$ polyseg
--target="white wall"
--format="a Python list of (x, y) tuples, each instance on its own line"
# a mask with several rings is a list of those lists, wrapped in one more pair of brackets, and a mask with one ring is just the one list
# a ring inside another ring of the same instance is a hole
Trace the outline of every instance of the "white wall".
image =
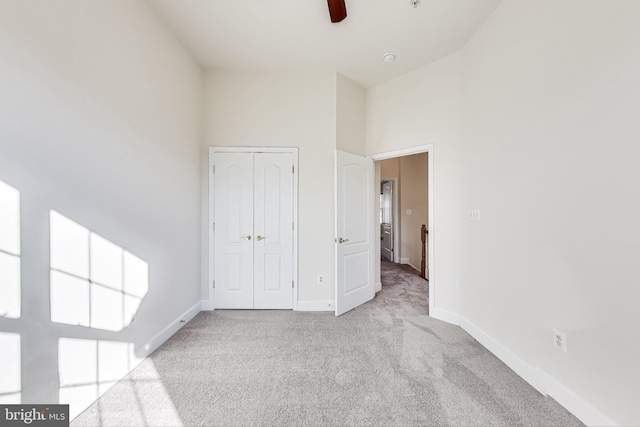
[(336, 148), (339, 150), (363, 156), (365, 156), (366, 152), (365, 117), (366, 95), (366, 91), (355, 83), (340, 74), (337, 74), (336, 91), (336, 110), (337, 115), (336, 120)]
[[(19, 333), (22, 343), (22, 402), (27, 403), (58, 402), (58, 338), (76, 338), (133, 343), (141, 355), (148, 341), (200, 300), (199, 276), (200, 202), (199, 158), (202, 83), (201, 71), (142, 1), (71, 1), (42, 2), (22, 1), (1, 1), (0, 7), (0, 180), (20, 190), (22, 233), (22, 315), (20, 319), (0, 318), (0, 331)], [(49, 322), (49, 212), (54, 209), (144, 260), (149, 266), (149, 289), (133, 325), (120, 333)], [(120, 361), (102, 359), (101, 363), (116, 364)]]
[(435, 267), (430, 278), (435, 294), (435, 307), (441, 312), (459, 312), (458, 293), (460, 278), (460, 137), (460, 55), (456, 53), (389, 82), (373, 88), (367, 92), (367, 154), (372, 155), (433, 143), (434, 169), (434, 229), (429, 231), (436, 247)]
[[(204, 147), (217, 146), (299, 147), (299, 283), (299, 301), (333, 301), (334, 295), (334, 153), (336, 145), (336, 74), (326, 72), (306, 73), (267, 71), (215, 71), (207, 74), (205, 82)], [(208, 284), (204, 279), (202, 293), (208, 299)], [(316, 278), (320, 274), (325, 276), (325, 284), (316, 284)], [(203, 224), (203, 234), (208, 233), (208, 224)]]
[[(462, 249), (461, 314), (532, 366), (540, 368), (593, 407), (622, 425), (640, 425), (640, 329), (638, 325), (640, 230), (637, 221), (640, 211), (640, 170), (636, 164), (640, 156), (640, 25), (640, 1), (548, 0), (526, 2), (506, 0), (463, 50), (463, 108), (462, 167), (463, 209), (481, 208), (481, 222), (462, 222)], [(562, 353), (552, 347), (552, 327), (567, 333), (568, 353)]]

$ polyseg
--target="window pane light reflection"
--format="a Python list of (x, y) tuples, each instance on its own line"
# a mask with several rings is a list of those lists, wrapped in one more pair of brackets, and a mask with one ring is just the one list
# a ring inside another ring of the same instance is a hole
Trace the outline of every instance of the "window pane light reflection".
[(20, 266), (20, 194), (18, 190), (0, 181), (0, 316), (12, 318), (19, 318), (21, 314), (21, 289)]
[(83, 411), (112, 386), (140, 363), (142, 359), (135, 356), (133, 344), (124, 342), (60, 338), (58, 348), (59, 398), (59, 403), (70, 405), (70, 418), (73, 419)]
[(149, 283), (148, 264), (144, 261), (110, 241), (52, 210), (50, 214), (51, 229), (51, 321), (58, 323), (62, 323), (112, 331), (120, 331), (130, 325), (148, 291)]
[(20, 338), (19, 334), (8, 333), (0, 332), (0, 404), (21, 404), (21, 361)]

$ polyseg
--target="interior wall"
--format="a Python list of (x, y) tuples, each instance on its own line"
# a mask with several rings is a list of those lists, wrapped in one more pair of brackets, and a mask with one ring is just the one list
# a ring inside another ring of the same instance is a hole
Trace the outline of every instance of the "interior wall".
[(460, 78), (460, 54), (456, 53), (391, 81), (368, 90), (366, 117), (367, 155), (374, 155), (433, 143), (434, 172), (433, 217), (434, 229), (429, 232), (437, 248), (437, 255), (431, 277), (434, 286), (436, 312), (430, 314), (437, 315), (459, 312), (460, 252), (460, 222), (461, 218), (460, 195)]
[(379, 161), (381, 168), (381, 179), (395, 179), (400, 180), (400, 160), (399, 156), (394, 158), (386, 159)]
[[(621, 426), (640, 424), (640, 368), (640, 331), (637, 320), (637, 303), (640, 299), (640, 271), (636, 265), (640, 254), (640, 228), (636, 225), (640, 209), (640, 170), (636, 165), (640, 154), (638, 113), (640, 106), (640, 1), (548, 0), (526, 2), (505, 0), (463, 50), (462, 181), (464, 209), (481, 209), (481, 222), (462, 221), (462, 257), (461, 314), (531, 365), (539, 368)], [(567, 353), (554, 349), (553, 327), (567, 334)]]
[[(330, 301), (333, 305), (334, 293), (334, 247), (335, 221), (334, 198), (334, 155), (336, 147), (336, 74), (327, 72), (305, 73), (234, 71), (215, 71), (207, 74), (205, 82), (204, 147), (215, 146), (299, 147), (299, 273), (298, 284), (300, 301)], [(208, 299), (208, 283), (204, 280), (202, 290), (204, 297)], [(317, 284), (316, 279), (321, 273), (325, 279), (324, 284)], [(208, 225), (203, 223), (203, 236), (208, 235)]]
[(336, 148), (339, 150), (362, 156), (366, 156), (365, 117), (366, 91), (355, 83), (340, 74), (337, 74), (336, 90), (337, 94), (336, 105)]
[[(126, 373), (133, 356), (144, 356), (150, 340), (199, 301), (200, 182), (199, 178), (202, 78), (200, 69), (152, 13), (145, 2), (79, 1), (34, 2), (22, 0), (0, 2), (0, 180), (20, 192), (21, 250), (21, 311), (19, 319), (0, 317), (0, 333), (19, 336), (18, 359), (21, 374), (18, 399), (25, 403), (57, 403), (59, 393), (74, 394), (87, 406), (103, 390)], [(50, 213), (52, 209), (139, 258), (148, 265), (148, 289), (132, 325), (119, 332), (50, 322)], [(62, 374), (61, 363), (75, 356), (88, 371), (76, 375), (75, 380), (86, 383), (86, 388), (59, 390), (60, 383), (69, 379)], [(62, 341), (93, 348), (95, 353), (63, 352)], [(101, 351), (120, 343), (137, 354)], [(72, 415), (85, 408), (79, 403), (72, 404)], [(107, 379), (103, 367), (110, 366)]]
[(400, 255), (402, 263), (407, 263), (415, 269), (420, 271), (422, 256), (421, 224), (428, 225), (428, 168), (427, 153), (421, 153), (399, 158), (400, 181), (399, 186), (400, 212)]

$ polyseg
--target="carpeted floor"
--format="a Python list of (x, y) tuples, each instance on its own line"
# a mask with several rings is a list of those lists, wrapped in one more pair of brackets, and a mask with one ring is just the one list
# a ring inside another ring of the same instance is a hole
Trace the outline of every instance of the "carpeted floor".
[(279, 311), (228, 311), (202, 312), (139, 366), (72, 422), (73, 426), (90, 425), (280, 426), (369, 425), (409, 426), (416, 425), (441, 426), (577, 426), (582, 424), (552, 399), (543, 397), (460, 328), (428, 317), (427, 282), (406, 267), (383, 262), (383, 290), (370, 302), (338, 318), (331, 313)]

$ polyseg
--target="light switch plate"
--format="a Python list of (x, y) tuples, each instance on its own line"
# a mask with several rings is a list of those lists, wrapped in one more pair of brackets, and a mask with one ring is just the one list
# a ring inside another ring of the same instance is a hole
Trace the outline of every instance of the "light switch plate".
[(469, 212), (469, 221), (475, 222), (479, 222), (480, 220), (480, 209), (470, 209)]

